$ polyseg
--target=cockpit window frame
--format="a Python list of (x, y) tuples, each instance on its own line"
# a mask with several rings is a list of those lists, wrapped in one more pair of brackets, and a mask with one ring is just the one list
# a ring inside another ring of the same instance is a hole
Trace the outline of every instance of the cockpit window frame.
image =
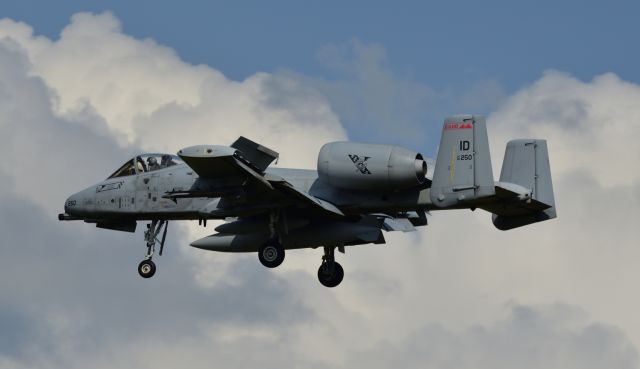
[[(107, 178), (108, 179), (123, 177), (129, 176), (138, 174), (136, 168), (135, 170), (134, 159), (132, 158), (127, 161), (120, 167)], [(130, 173), (130, 169), (134, 169), (134, 173)], [(127, 169), (129, 169), (129, 173), (127, 173)]]
[[(127, 161), (112, 174), (107, 179), (150, 173), (155, 171), (164, 169), (184, 163), (180, 157), (175, 155), (160, 153), (146, 153), (144, 154), (136, 155), (135, 157)], [(145, 160), (151, 157), (156, 158), (156, 164), (160, 158), (160, 162), (155, 169), (150, 170)], [(129, 167), (134, 170), (134, 173), (123, 174), (125, 170)], [(169, 156), (169, 160), (166, 162), (161, 158)]]
[[(162, 153), (147, 153), (136, 156), (136, 160), (138, 164), (135, 169), (138, 170), (138, 174), (145, 173), (149, 173), (168, 168), (180, 164), (184, 164), (183, 160), (179, 156), (170, 154)], [(151, 158), (155, 158), (154, 164), (150, 163), (149, 160)], [(143, 171), (139, 171), (140, 167), (142, 167)], [(166, 157), (168, 160), (163, 159)]]

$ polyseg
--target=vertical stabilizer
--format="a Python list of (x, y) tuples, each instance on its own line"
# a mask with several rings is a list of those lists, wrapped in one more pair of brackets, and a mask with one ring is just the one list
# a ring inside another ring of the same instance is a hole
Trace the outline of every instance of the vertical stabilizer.
[(473, 200), (494, 195), (495, 191), (485, 119), (481, 116), (471, 115), (458, 115), (445, 118), (444, 124), (434, 172), (431, 190), (431, 200), (437, 207), (454, 207)]

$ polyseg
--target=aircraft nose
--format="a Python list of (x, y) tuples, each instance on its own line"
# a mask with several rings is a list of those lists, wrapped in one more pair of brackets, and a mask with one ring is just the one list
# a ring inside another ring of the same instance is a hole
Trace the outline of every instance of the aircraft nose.
[(71, 195), (65, 202), (64, 209), (65, 213), (72, 215), (76, 212), (79, 204), (80, 203), (78, 193)]
[(93, 194), (92, 189), (86, 189), (70, 196), (66, 201), (64, 207), (65, 213), (72, 215), (79, 215), (87, 210), (87, 206), (90, 202), (91, 196)]

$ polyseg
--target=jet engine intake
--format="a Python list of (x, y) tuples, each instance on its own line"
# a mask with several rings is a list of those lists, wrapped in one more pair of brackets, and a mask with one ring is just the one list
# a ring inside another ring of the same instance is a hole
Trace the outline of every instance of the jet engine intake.
[(319, 178), (323, 181), (333, 186), (346, 189), (361, 190), (399, 190), (413, 187), (426, 182), (427, 165), (421, 154), (399, 146), (348, 142), (332, 142), (324, 145), (319, 153), (317, 167)]

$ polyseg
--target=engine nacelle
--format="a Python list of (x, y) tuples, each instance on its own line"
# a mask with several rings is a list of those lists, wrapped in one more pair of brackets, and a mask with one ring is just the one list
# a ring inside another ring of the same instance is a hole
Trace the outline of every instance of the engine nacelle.
[(426, 182), (427, 165), (421, 154), (398, 146), (347, 142), (332, 142), (324, 145), (319, 153), (317, 166), (319, 178), (323, 181), (333, 186), (346, 189), (369, 190), (396, 190), (410, 188)]

